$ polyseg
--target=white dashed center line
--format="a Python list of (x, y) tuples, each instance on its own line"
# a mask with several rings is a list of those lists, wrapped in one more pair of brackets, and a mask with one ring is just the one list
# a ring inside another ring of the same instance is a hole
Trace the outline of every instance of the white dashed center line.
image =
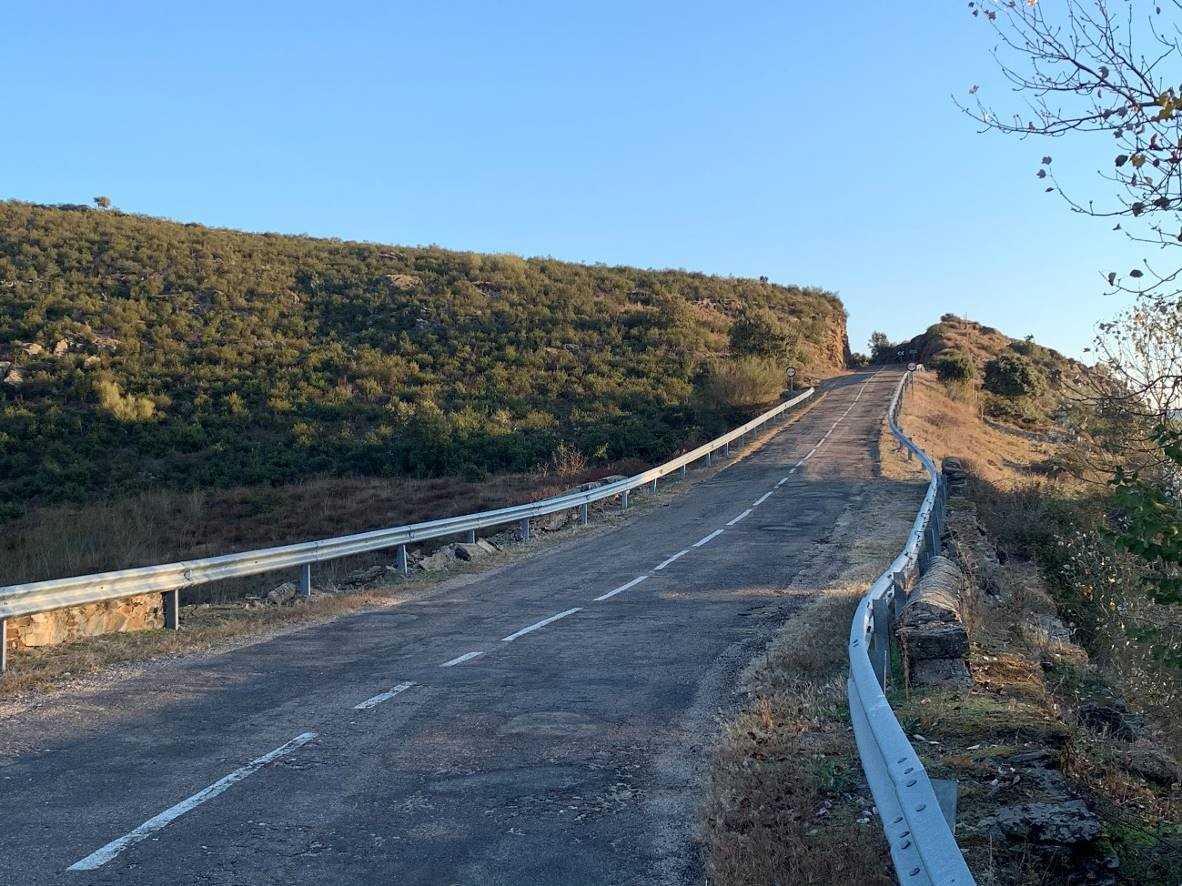
[(693, 544), (692, 547), (700, 547), (710, 542), (725, 531), (721, 528), (714, 531), (704, 537)]
[(502, 642), (509, 642), (577, 612), (581, 611), (581, 607), (575, 607), (542, 620), (518, 631), (506, 637), (502, 638)]
[(595, 598), (595, 601), (602, 601), (610, 598), (618, 594), (635, 586), (646, 579), (648, 576), (640, 576), (620, 586), (605, 594)]
[(463, 654), (440, 665), (442, 667), (453, 667), (457, 665), (473, 659), (484, 654), (484, 651), (474, 651)]
[(658, 571), (662, 570), (689, 552), (689, 549), (685, 549), (673, 555), (668, 558), (656, 567), (655, 567), (654, 571)]
[(390, 699), (414, 685), (414, 681), (408, 681), (397, 685), (388, 691), (374, 696), (356, 705), (354, 710), (362, 710), (374, 707)]
[(142, 841), (191, 810), (226, 791), (232, 786), (275, 760), (292, 752), (316, 738), (318, 733), (305, 732), (278, 748), (248, 763), (197, 793), (144, 822), (127, 834), (111, 842), (70, 866), (68, 870), (77, 871), (94, 870), (111, 860), (128, 847)]
[(773, 493), (773, 491), (769, 491), (753, 502), (753, 507), (756, 507), (760, 505), (770, 497)]
[(732, 526), (736, 524), (742, 520), (751, 513), (751, 509), (746, 509), (741, 513), (726, 524), (728, 526)]

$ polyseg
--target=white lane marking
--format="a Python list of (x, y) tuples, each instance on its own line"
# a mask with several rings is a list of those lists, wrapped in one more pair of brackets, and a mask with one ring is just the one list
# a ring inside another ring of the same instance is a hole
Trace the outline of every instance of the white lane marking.
[(484, 651), (471, 651), (441, 664), (440, 667), (453, 667), (457, 665), (473, 659), (484, 654)]
[(67, 870), (76, 871), (94, 870), (113, 859), (125, 849), (145, 839), (165, 827), (177, 818), (227, 790), (232, 786), (273, 761), (294, 751), (317, 737), (316, 732), (305, 732), (278, 748), (250, 762), (197, 793), (144, 822), (127, 834), (109, 843), (70, 866)]
[(707, 535), (693, 544), (692, 547), (700, 547), (710, 542), (724, 532), (724, 529), (720, 528)]
[(753, 507), (759, 506), (770, 497), (773, 493), (773, 491), (769, 491), (753, 502)]
[(362, 710), (374, 707), (379, 704), (390, 699), (414, 685), (414, 681), (409, 681), (397, 685), (388, 691), (374, 696), (356, 705), (354, 710)]
[(635, 586), (646, 579), (649, 576), (642, 575), (624, 584), (601, 596), (594, 598), (596, 602), (605, 600)]
[(789, 477), (784, 477), (779, 480), (776, 485), (776, 488), (778, 488), (788, 481)]
[(742, 520), (751, 513), (751, 508), (745, 510), (726, 524), (728, 526), (732, 526), (736, 524)]
[(655, 567), (654, 571), (660, 571), (689, 552), (689, 549), (684, 549), (668, 558), (656, 567)]
[(572, 614), (581, 611), (581, 607), (575, 607), (542, 620), (524, 628), (506, 637), (502, 638), (502, 642), (509, 642), (543, 627)]

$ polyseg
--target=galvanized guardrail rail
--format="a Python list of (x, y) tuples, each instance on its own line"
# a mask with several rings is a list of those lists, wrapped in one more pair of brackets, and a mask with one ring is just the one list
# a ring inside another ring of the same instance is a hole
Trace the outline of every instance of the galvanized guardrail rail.
[(896, 421), (902, 394), (914, 373), (908, 372), (899, 382), (887, 413), (890, 432), (922, 463), (930, 477), (928, 489), (903, 551), (872, 585), (857, 607), (851, 626), (849, 645), (850, 674), (847, 686), (851, 718), (861, 762), (883, 824), (897, 875), (902, 886), (968, 886), (975, 883), (938, 801), (931, 782), (893, 712), (884, 693), (890, 666), (890, 639), (892, 618), (905, 600), (906, 590), (939, 551), (947, 492), (934, 462), (900, 430)]
[(591, 489), (500, 509), (326, 539), (187, 561), (0, 587), (0, 675), (7, 668), (7, 620), (15, 617), (156, 592), (164, 595), (165, 627), (179, 628), (179, 590), (204, 583), (291, 568), (300, 568), (300, 592), (307, 597), (311, 591), (311, 565), (361, 553), (397, 547), (397, 562), (404, 575), (408, 570), (406, 544), (459, 534), (474, 542), (476, 530), (518, 522), (524, 539), (530, 537), (529, 519), (578, 507), (582, 524), (587, 524), (589, 504), (619, 495), (623, 509), (627, 508), (630, 490), (649, 484), (655, 492), (658, 480), (678, 470), (683, 477), (689, 464), (704, 458), (709, 465), (717, 449), (729, 454), (730, 444), (814, 395), (816, 389), (810, 388), (739, 427), (665, 463), (637, 475)]

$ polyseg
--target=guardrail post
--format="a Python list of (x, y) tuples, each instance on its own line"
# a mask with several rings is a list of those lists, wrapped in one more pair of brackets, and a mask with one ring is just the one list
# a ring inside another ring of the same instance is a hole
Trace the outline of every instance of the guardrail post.
[(405, 544), (400, 544), (397, 548), (397, 557), (396, 559), (397, 567), (403, 576), (407, 576), (409, 571), (408, 566), (408, 562), (407, 549)]
[(870, 659), (877, 679), (881, 687), (885, 690), (890, 647), (890, 607), (887, 601), (880, 598), (873, 601), (871, 605), (873, 640), (870, 650)]
[(308, 598), (311, 596), (312, 585), (311, 574), (311, 563), (306, 563), (301, 566), (299, 585), (299, 591), (301, 597)]
[(621, 510), (627, 510), (629, 503), (629, 490), (624, 490), (621, 495)]
[(179, 630), (179, 588), (163, 593), (164, 625), (165, 629), (172, 630)]
[(709, 450), (706, 455), (706, 464), (708, 467), (712, 465), (713, 450)]
[(530, 522), (529, 518), (525, 518), (520, 521), (520, 532), (522, 541), (528, 541), (530, 538)]
[(580, 507), (580, 524), (584, 526), (588, 525), (589, 521), (589, 506), (587, 503), (583, 503)]
[(655, 494), (657, 491), (658, 485), (658, 481), (655, 477), (651, 482), (651, 491)]
[(466, 542), (469, 544), (474, 544), (476, 541), (476, 530), (474, 529), (468, 531), (466, 535)]
[(730, 443), (729, 441), (724, 444), (724, 456), (729, 457), (730, 455)]
[(683, 464), (680, 468), (680, 475), (681, 479), (685, 479), (687, 474), (687, 466)]
[(0, 676), (7, 670), (8, 660), (8, 634), (7, 619), (0, 618)]

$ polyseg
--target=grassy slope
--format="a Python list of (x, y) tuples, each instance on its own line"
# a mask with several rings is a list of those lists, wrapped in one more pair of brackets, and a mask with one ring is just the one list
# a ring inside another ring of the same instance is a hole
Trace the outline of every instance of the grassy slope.
[(695, 371), (725, 351), (728, 326), (743, 305), (770, 307), (798, 333), (802, 376), (825, 374), (841, 366), (845, 317), (839, 301), (825, 292), (675, 271), (654, 271), (298, 237), (248, 234), (131, 215), (9, 202), (0, 205), (0, 375), (20, 383), (0, 383), (0, 501), (80, 501), (137, 491), (282, 484), (317, 476), (469, 476), (533, 469), (564, 440), (601, 459), (665, 456), (704, 432), (689, 405)]

